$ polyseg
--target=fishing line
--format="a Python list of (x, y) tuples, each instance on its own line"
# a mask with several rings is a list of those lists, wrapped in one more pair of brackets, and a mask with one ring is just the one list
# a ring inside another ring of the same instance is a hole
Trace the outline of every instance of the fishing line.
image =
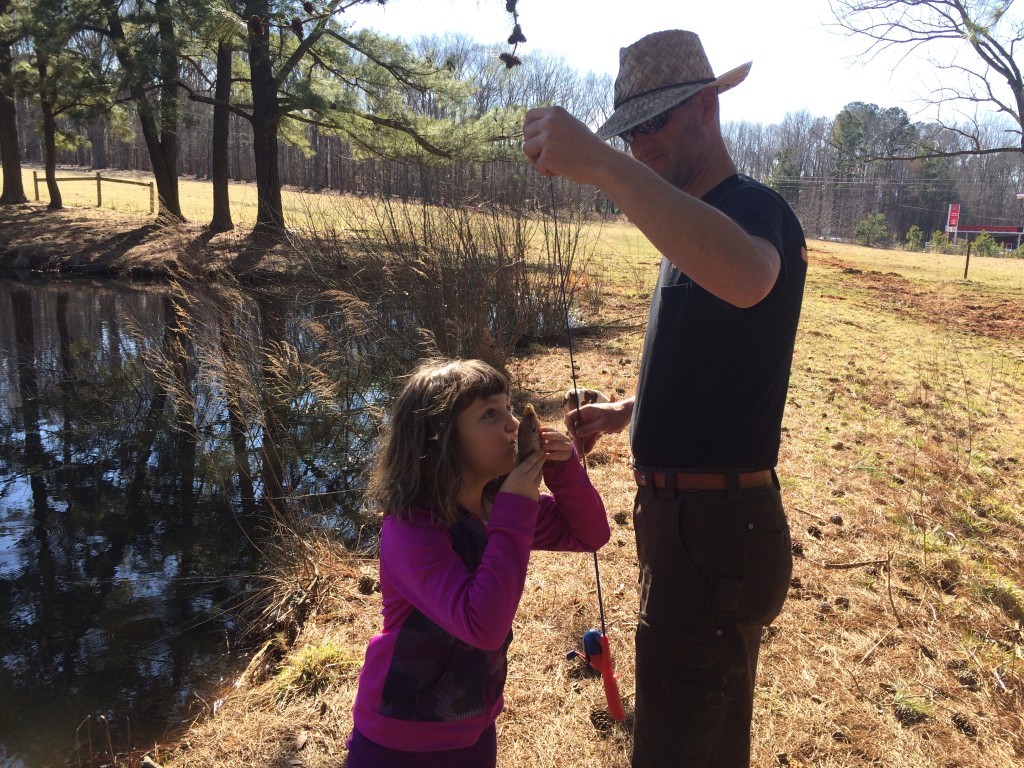
[[(560, 295), (564, 311), (566, 333), (572, 384), (576, 408), (577, 425), (581, 424), (580, 415), (580, 401), (577, 382), (573, 342), (571, 329), (569, 303), (567, 292), (567, 271), (563, 265), (558, 228), (558, 219), (555, 190), (554, 179), (549, 179), (549, 185), (550, 204), (553, 223), (554, 243), (554, 251), (560, 278)], [(605, 617), (598, 557), (596, 550), (593, 555), (601, 629), (602, 635), (606, 635)], [(581, 440), (580, 445), (580, 458), (585, 471), (587, 467), (586, 457)]]

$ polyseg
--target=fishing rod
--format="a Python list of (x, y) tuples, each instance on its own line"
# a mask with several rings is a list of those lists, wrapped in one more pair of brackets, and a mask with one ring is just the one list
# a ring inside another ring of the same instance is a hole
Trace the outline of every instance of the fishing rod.
[[(583, 649), (586, 662), (601, 675), (610, 716), (618, 722), (626, 720), (612, 662), (609, 639), (607, 635), (598, 556), (595, 550), (593, 554), (600, 622), (600, 629), (590, 629), (583, 635)], [(554, 250), (560, 278), (560, 296), (563, 305), (573, 393), (575, 402), (577, 424), (581, 424), (580, 413), (581, 400), (578, 389), (567, 292), (567, 276), (561, 254), (554, 180), (549, 178), (549, 189), (554, 233)], [(587, 467), (586, 457), (580, 441), (580, 456), (585, 472)], [(576, 650), (566, 654), (569, 660), (578, 657)]]

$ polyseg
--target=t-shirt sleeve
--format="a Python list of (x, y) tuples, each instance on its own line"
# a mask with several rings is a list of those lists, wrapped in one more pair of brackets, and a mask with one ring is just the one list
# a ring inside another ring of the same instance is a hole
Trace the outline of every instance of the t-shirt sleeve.
[(751, 186), (742, 188), (732, 193), (724, 200), (720, 209), (730, 217), (751, 236), (760, 237), (772, 243), (784, 258), (784, 236), (785, 214), (777, 199), (766, 190)]

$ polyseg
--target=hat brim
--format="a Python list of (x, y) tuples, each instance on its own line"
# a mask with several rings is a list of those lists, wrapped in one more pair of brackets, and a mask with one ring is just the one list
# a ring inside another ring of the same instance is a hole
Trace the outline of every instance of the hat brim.
[(609, 119), (597, 130), (597, 135), (604, 140), (610, 139), (681, 103), (694, 94), (707, 88), (715, 88), (721, 93), (741, 83), (748, 74), (753, 62), (748, 62), (705, 84), (686, 84), (675, 87), (650, 92), (631, 99), (613, 112)]

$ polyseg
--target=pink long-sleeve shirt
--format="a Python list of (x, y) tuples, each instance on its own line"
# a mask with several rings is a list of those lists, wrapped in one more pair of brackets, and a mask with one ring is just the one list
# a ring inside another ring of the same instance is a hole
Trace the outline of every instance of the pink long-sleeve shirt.
[(553, 495), (542, 494), (537, 502), (512, 493), (497, 494), (487, 525), (467, 512), (448, 528), (433, 523), (428, 510), (416, 509), (407, 520), (388, 514), (382, 524), (380, 559), (383, 629), (368, 645), (353, 712), (354, 726), (368, 739), (392, 749), (424, 752), (471, 747), (503, 709), (503, 691), (513, 618), (522, 596), (531, 549), (566, 551), (596, 551), (608, 541), (610, 532), (602, 500), (576, 458), (543, 469), (545, 482)]

